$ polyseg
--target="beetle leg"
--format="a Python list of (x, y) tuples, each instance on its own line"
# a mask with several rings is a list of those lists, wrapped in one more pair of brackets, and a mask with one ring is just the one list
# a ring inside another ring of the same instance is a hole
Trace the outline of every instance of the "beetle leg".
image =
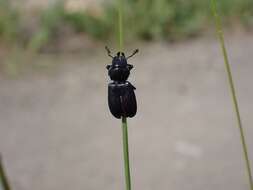
[(108, 71), (110, 69), (111, 65), (107, 65), (106, 68)]
[(133, 65), (129, 64), (127, 64), (128, 69), (131, 70), (133, 67)]

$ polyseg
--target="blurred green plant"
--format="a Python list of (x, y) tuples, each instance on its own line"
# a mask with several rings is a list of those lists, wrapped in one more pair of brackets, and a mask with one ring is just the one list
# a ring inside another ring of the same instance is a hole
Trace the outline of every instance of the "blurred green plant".
[(12, 7), (9, 0), (0, 0), (0, 40), (8, 43), (13, 42), (14, 42), (17, 36), (19, 23), (19, 16), (17, 10)]
[(103, 40), (108, 36), (108, 31), (109, 31), (107, 26), (106, 21), (105, 22), (101, 16), (101, 18), (97, 18), (88, 13), (82, 11), (70, 12), (65, 9), (64, 6), (65, 1), (59, 0), (47, 9), (42, 11), (41, 15), (39, 19), (39, 28), (37, 33), (34, 36), (33, 35), (29, 44), (29, 48), (37, 50), (51, 41), (55, 41), (53, 40), (60, 37), (62, 28), (66, 26), (70, 27), (74, 32), (79, 33), (85, 33), (92, 37), (96, 39)]
[(50, 40), (56, 35), (59, 28), (62, 24), (63, 19), (64, 15), (64, 1), (57, 1), (53, 6), (49, 6), (48, 9), (42, 11), (40, 15), (39, 22), (39, 28), (37, 29), (38, 31), (32, 36), (28, 46), (29, 48), (30, 49), (37, 50), (48, 43), (49, 41)]
[[(65, 8), (65, 0), (59, 0), (42, 10), (38, 14), (38, 22), (36, 31), (29, 35), (25, 42), (22, 41), (22, 36), (26, 36), (27, 30), (20, 30), (20, 28), (25, 28), (25, 23), (21, 22), (20, 15), (16, 9), (12, 7), (9, 0), (0, 0), (0, 40), (15, 42), (17, 44), (25, 44), (29, 49), (38, 50), (50, 44), (54, 44), (57, 39), (61, 40), (65, 38), (63, 31), (65, 27), (70, 28), (74, 34), (80, 33), (84, 33), (92, 38), (102, 41), (111, 40), (117, 33), (118, 23), (114, 21), (118, 15), (117, 4), (117, 0), (113, 0), (105, 2), (98, 11), (90, 10), (82, 10), (70, 11)], [(129, 41), (138, 39), (147, 40), (165, 39), (166, 40), (177, 40), (196, 36), (203, 33), (209, 29), (211, 24), (211, 16), (208, 11), (208, 1), (196, 0), (187, 1), (185, 0), (125, 0), (123, 8), (125, 13), (124, 16), (124, 32), (126, 40)], [(222, 15), (221, 15), (226, 25), (230, 26), (239, 23), (250, 28), (253, 26), (253, 0), (220, 0), (219, 5)], [(21, 19), (24, 21), (27, 19)]]
[[(183, 0), (129, 0), (124, 4), (125, 12), (124, 24), (127, 25), (125, 33), (126, 33), (128, 38), (140, 38), (145, 40), (156, 39), (169, 39), (173, 40), (197, 35), (203, 32), (207, 27), (208, 29), (212, 18), (208, 11), (208, 1), (196, 0), (187, 1)], [(220, 0), (220, 8), (223, 14), (222, 16), (228, 24), (232, 24), (235, 22), (241, 21), (248, 26), (252, 26), (253, 22), (252, 16), (253, 14), (253, 0)], [(106, 15), (115, 15), (113, 16), (107, 16), (108, 19), (114, 19), (117, 13), (116, 3), (113, 2), (105, 7), (105, 11)], [(107, 21), (108, 24), (113, 22)]]
[(108, 30), (109, 28), (106, 22), (101, 18), (97, 18), (93, 16), (83, 12), (75, 12), (73, 13), (65, 13), (64, 17), (64, 21), (72, 26), (75, 31), (78, 32), (84, 32), (97, 39), (101, 39), (100, 40), (107, 38), (105, 37), (109, 35)]

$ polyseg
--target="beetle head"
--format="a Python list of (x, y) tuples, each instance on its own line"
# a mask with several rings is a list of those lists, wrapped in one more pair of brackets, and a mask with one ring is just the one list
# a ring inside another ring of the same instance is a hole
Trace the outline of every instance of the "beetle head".
[(112, 65), (112, 66), (119, 67), (127, 67), (127, 60), (123, 52), (118, 52), (114, 58), (113, 56)]
[(110, 76), (111, 80), (116, 81), (122, 82), (127, 80), (130, 74), (130, 70), (134, 67), (133, 66), (127, 63), (127, 59), (131, 57), (137, 53), (139, 51), (137, 50), (136, 50), (129, 56), (127, 58), (123, 52), (119, 52), (114, 56), (111, 55), (111, 52), (109, 48), (107, 47), (105, 47), (109, 56), (112, 57), (112, 63), (111, 65), (107, 65), (108, 75)]
[(130, 70), (134, 67), (131, 65), (127, 64), (127, 60), (123, 52), (118, 52), (114, 58), (113, 56), (112, 64), (107, 66), (108, 72), (109, 77), (110, 75), (111, 80), (122, 82), (120, 81), (126, 81), (128, 78), (130, 74)]

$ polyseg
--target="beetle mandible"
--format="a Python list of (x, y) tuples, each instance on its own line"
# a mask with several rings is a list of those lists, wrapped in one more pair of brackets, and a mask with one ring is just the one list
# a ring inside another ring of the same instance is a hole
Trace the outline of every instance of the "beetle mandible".
[(129, 64), (128, 65), (127, 60), (136, 54), (140, 50), (136, 49), (130, 56), (125, 57), (125, 55), (123, 52), (119, 52), (114, 56), (111, 55), (111, 52), (108, 47), (105, 47), (107, 51), (108, 57), (109, 55), (112, 59), (112, 64), (106, 66), (108, 73), (109, 77), (113, 81), (108, 84), (108, 103), (110, 111), (114, 117), (118, 118), (119, 119), (122, 117), (133, 117), (136, 115), (137, 109), (137, 104), (136, 97), (134, 91), (136, 88), (128, 81), (127, 80), (130, 74), (130, 72), (133, 67), (134, 66)]

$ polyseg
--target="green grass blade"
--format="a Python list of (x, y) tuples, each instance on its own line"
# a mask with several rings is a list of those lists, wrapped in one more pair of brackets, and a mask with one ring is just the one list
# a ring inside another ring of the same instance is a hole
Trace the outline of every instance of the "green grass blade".
[(1, 155), (0, 157), (0, 186), (4, 187), (3, 188), (3, 190), (11, 190), (9, 183), (7, 179), (6, 173), (5, 173), (1, 158)]
[[(122, 117), (122, 130), (123, 146), (124, 164), (125, 178), (126, 190), (131, 190), (131, 178), (130, 169), (129, 158), (128, 139), (128, 132), (127, 119), (126, 117)], [(124, 43), (123, 38), (123, 0), (119, 0), (118, 5), (118, 35), (119, 51), (123, 52), (124, 48), (123, 43)]]
[(124, 44), (123, 39), (123, 0), (119, 0), (118, 16), (118, 35), (119, 49), (122, 53), (124, 48), (123, 46), (123, 42)]
[(131, 180), (130, 169), (129, 158), (128, 141), (128, 131), (127, 120), (124, 116), (122, 119), (122, 129), (123, 145), (124, 160), (125, 174), (126, 190), (131, 190)]
[(224, 39), (224, 34), (222, 28), (221, 20), (217, 10), (217, 4), (216, 0), (211, 0), (212, 11), (215, 19), (216, 25), (217, 34), (219, 39), (220, 44), (223, 55), (228, 79), (229, 83), (230, 90), (232, 95), (232, 100), (236, 115), (238, 127), (239, 128), (242, 145), (246, 166), (248, 177), (249, 179), (250, 189), (253, 190), (253, 183), (251, 171), (250, 161), (249, 159), (247, 146), (243, 128), (242, 124), (241, 119), (238, 102), (237, 99), (235, 87), (233, 80), (233, 78), (230, 66), (227, 52)]

